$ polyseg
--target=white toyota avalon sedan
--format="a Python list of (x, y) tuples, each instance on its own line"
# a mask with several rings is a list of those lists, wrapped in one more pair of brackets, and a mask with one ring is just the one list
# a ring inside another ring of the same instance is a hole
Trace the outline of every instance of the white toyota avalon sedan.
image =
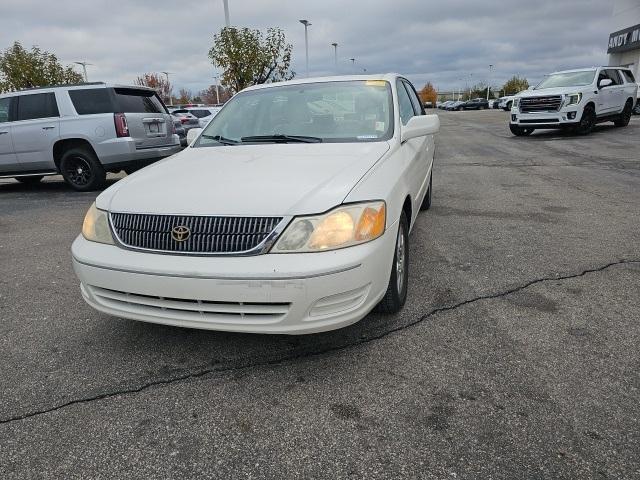
[(307, 79), (250, 87), (235, 96), (184, 151), (127, 177), (102, 192), (87, 212), (81, 233), (72, 245), (73, 263), (85, 302), (101, 312), (130, 319), (187, 327), (244, 332), (299, 334), (331, 330), (357, 322), (374, 308), (390, 314), (401, 309), (407, 296), (409, 234), (420, 211), (430, 208), (434, 137), (439, 128), (438, 116), (425, 114), (412, 83), (395, 74), (376, 76), (355, 76)]

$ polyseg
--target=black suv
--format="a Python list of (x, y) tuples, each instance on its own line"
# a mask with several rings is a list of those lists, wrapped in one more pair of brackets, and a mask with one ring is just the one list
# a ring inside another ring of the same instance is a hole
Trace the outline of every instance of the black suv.
[(462, 104), (457, 108), (460, 110), (481, 110), (489, 108), (489, 103), (486, 99), (480, 98), (476, 98), (466, 102)]

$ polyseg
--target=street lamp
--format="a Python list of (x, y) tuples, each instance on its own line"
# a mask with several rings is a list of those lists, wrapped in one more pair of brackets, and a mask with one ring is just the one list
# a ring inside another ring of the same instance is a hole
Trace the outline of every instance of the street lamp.
[(170, 94), (169, 83), (169, 75), (174, 73), (172, 72), (164, 71), (160, 72), (165, 75), (166, 81), (166, 96), (169, 102), (169, 105), (172, 106), (172, 99)]
[(308, 20), (304, 19), (303, 20), (299, 20), (299, 22), (303, 24), (305, 28), (305, 40), (306, 62), (306, 73), (307, 79), (309, 76), (309, 59), (308, 38), (308, 27), (312, 25)]
[(338, 43), (335, 43), (335, 42), (331, 44), (334, 48), (334, 56), (335, 68), (337, 72), (338, 59), (337, 52)]
[(77, 61), (72, 63), (80, 65), (83, 67), (84, 78), (85, 82), (88, 82), (88, 79), (86, 66), (89, 65), (93, 65), (93, 64), (83, 61)]
[(490, 87), (491, 73), (493, 66), (493, 64), (490, 64), (489, 67), (489, 77), (487, 83), (487, 102), (489, 99)]
[(224, 8), (225, 20), (225, 24), (228, 29), (230, 26), (230, 18), (229, 11), (228, 0), (223, 0)]
[(216, 91), (216, 98), (217, 102), (215, 102), (219, 105), (220, 104), (219, 95), (219, 86), (218, 84), (219, 76), (214, 76)]

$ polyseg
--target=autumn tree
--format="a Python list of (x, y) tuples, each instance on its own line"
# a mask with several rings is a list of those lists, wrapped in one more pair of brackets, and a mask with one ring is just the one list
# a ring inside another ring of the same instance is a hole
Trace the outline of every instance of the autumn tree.
[(54, 54), (43, 50), (36, 46), (32, 47), (30, 51), (25, 49), (19, 42), (15, 42), (12, 46), (0, 53), (0, 92), (53, 85), (79, 83), (83, 82), (83, 76), (68, 66), (63, 66)]
[(157, 73), (146, 73), (138, 77), (135, 81), (135, 85), (145, 86), (154, 89), (165, 102), (171, 98), (173, 86), (167, 80), (165, 77)]
[(529, 89), (529, 84), (527, 80), (516, 75), (515, 75), (506, 82), (502, 88), (505, 95), (513, 95), (521, 91)]
[(203, 99), (203, 103), (209, 104), (224, 103), (231, 98), (232, 94), (231, 90), (225, 86), (221, 85), (218, 86), (218, 91), (216, 94), (216, 85), (210, 85), (207, 89), (203, 90), (198, 94)]
[(422, 103), (431, 102), (435, 106), (437, 99), (437, 92), (435, 88), (431, 82), (427, 82), (423, 88), (418, 92), (420, 99)]
[(178, 103), (184, 104), (191, 103), (192, 93), (192, 92), (184, 88), (179, 89)]
[(265, 34), (259, 30), (245, 28), (225, 27), (219, 33), (214, 35), (213, 45), (209, 52), (209, 56), (214, 66), (223, 70), (221, 78), (223, 84), (228, 85), (235, 93), (251, 85), (286, 80), (293, 78), (294, 74), (290, 69), (292, 45), (286, 42), (285, 33), (277, 28), (268, 28)]

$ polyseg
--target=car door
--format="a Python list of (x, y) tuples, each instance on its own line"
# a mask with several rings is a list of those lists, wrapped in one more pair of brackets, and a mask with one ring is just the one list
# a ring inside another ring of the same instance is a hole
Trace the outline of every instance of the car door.
[(0, 175), (11, 172), (18, 171), (19, 169), (17, 158), (14, 150), (12, 138), (12, 127), (9, 121), (10, 119), (11, 111), (12, 97), (8, 97), (0, 99)]
[[(410, 175), (411, 195), (414, 205), (413, 211), (417, 212), (428, 187), (428, 175), (431, 168), (431, 157), (429, 147), (429, 139), (426, 137), (418, 137), (405, 141), (401, 147), (405, 149), (410, 163), (409, 168)], [(411, 117), (424, 114), (424, 110), (412, 85), (407, 81), (403, 79), (399, 79), (397, 84), (399, 109), (402, 124), (405, 126)]]
[(59, 112), (54, 92), (32, 93), (15, 96), (13, 101), (17, 101), (16, 110), (16, 121), (12, 123), (12, 132), (14, 148), (22, 171), (48, 171), (55, 170), (55, 165), (53, 159), (53, 145), (59, 136)]
[(621, 111), (623, 107), (624, 103), (624, 88), (625, 90), (624, 81), (617, 69), (607, 69), (608, 75), (612, 79), (614, 83), (610, 88), (612, 93), (612, 106), (611, 113), (617, 113)]

